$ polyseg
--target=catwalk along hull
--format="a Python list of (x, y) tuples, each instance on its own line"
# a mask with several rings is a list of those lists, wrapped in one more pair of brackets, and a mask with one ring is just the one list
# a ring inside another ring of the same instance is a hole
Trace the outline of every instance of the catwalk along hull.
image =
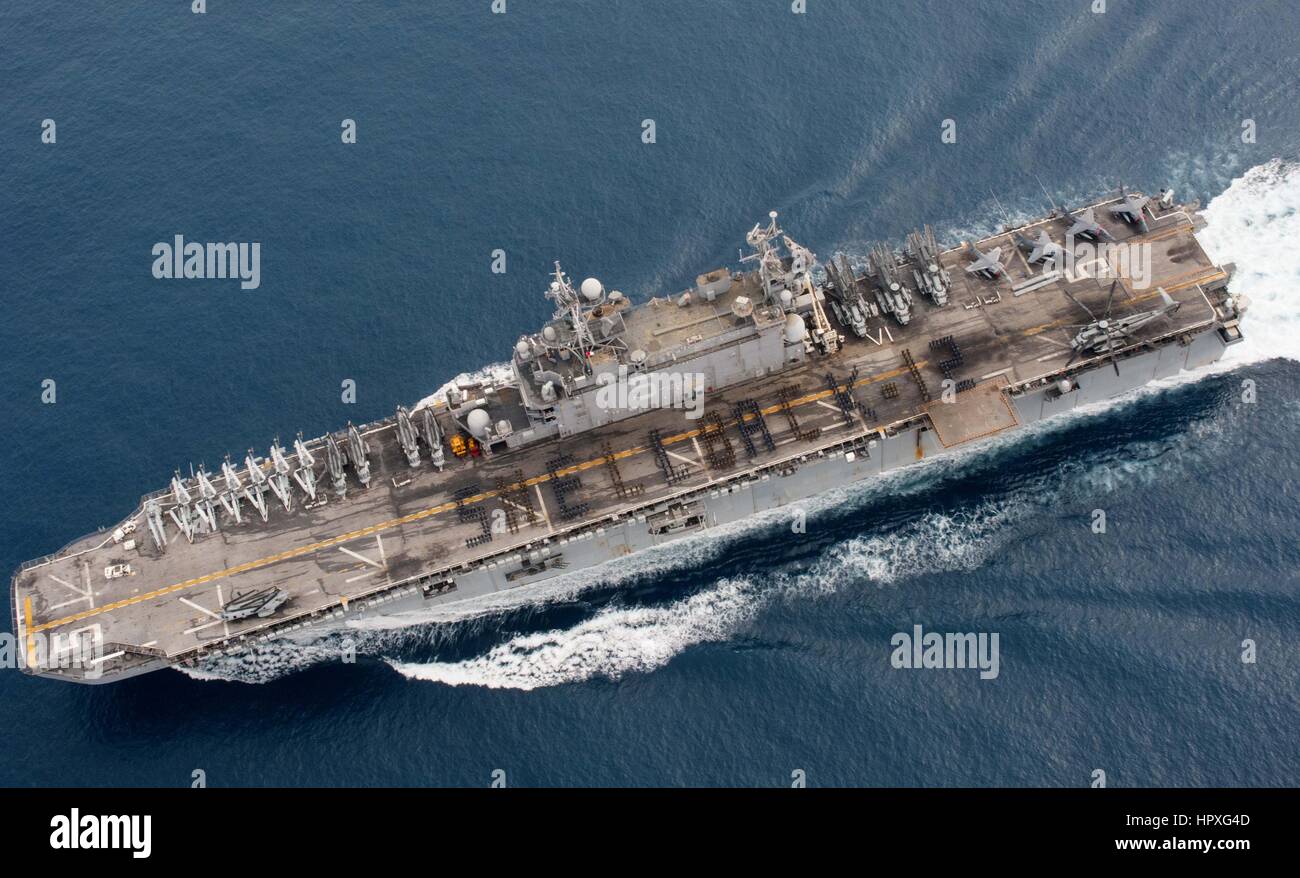
[[(596, 307), (569, 320), (557, 310), (559, 329), (590, 320), (625, 345), (587, 349), (583, 363), (561, 355), (555, 331), (519, 342), (512, 379), (464, 390), (430, 411), (435, 426), (414, 438), (409, 414), (360, 428), (351, 436), (305, 443), (287, 462), (254, 460), (249, 467), (286, 479), (275, 491), (252, 470), (198, 516), (202, 485), (192, 481), (149, 496), (115, 533), (91, 534), (53, 555), (23, 565), (12, 580), (15, 631), (27, 672), (90, 684), (115, 680), (178, 664), (195, 665), (295, 631), (345, 629), (357, 621), (508, 593), (803, 501), (824, 492), (961, 449), (1216, 361), (1240, 339), (1242, 304), (1226, 291), (1232, 268), (1214, 265), (1194, 238), (1200, 221), (1194, 206), (1146, 207), (1142, 230), (1112, 215), (1113, 198), (1093, 206), (1107, 236), (1128, 249), (1127, 275), (1113, 251), (1061, 266), (1034, 266), (1016, 241), (1065, 231), (1071, 220), (1050, 217), (981, 241), (977, 254), (999, 246), (1011, 256), (989, 277), (965, 271), (975, 257), (956, 247), (934, 257), (946, 276), (946, 302), (925, 293), (923, 259), (914, 259), (916, 284), (905, 324), (890, 309), (868, 307), (873, 290), (887, 287), (888, 272), (830, 271), (839, 288), (796, 273), (800, 254), (747, 274), (702, 274), (692, 296), (656, 299), (635, 308), (616, 294), (590, 293)], [(602, 365), (646, 370), (655, 357), (692, 368), (706, 390), (650, 409), (616, 399), (603, 411), (589, 381)], [(267, 618), (225, 619), (221, 611), (236, 594), (283, 588), (288, 601)], [(1080, 327), (1124, 323), (1138, 328), (1098, 347), (1073, 348)], [(866, 333), (854, 332), (842, 303), (851, 290), (869, 316)], [(338, 450), (343, 446), (345, 471), (312, 465)], [(320, 480), (315, 495), (288, 495), (282, 488), (305, 483)], [(456, 456), (455, 438), (472, 443), (478, 453)], [(218, 500), (235, 502), (239, 516), (223, 513)]]

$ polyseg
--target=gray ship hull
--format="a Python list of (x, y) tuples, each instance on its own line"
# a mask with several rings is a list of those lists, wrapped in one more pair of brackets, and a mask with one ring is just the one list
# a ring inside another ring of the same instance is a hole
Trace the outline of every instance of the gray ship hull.
[[(965, 251), (955, 247), (916, 262), (948, 290), (942, 301), (913, 290), (907, 314), (873, 313), (863, 291), (908, 274), (880, 249), (877, 271), (860, 277), (843, 261), (829, 284), (815, 287), (806, 269), (814, 257), (787, 238), (792, 256), (782, 262), (768, 246), (780, 229), (755, 227), (750, 242), (766, 248), (762, 272), (701, 274), (694, 292), (634, 307), (590, 278), (578, 293), (558, 269), (550, 292), (562, 305), (553, 324), (518, 344), (511, 379), (431, 407), (306, 443), (227, 473), (225, 494), (199, 477), (147, 496), (116, 532), (87, 535), (58, 553), (23, 564), (12, 580), (13, 622), (26, 672), (81, 683), (109, 682), (176, 665), (194, 668), (300, 632), (330, 632), (395, 615), (482, 601), (717, 529), (950, 453), (1213, 363), (1240, 339), (1243, 304), (1226, 290), (1232, 266), (1216, 266), (1196, 241), (1197, 209), (1179, 206), (1150, 211), (1150, 226), (1139, 233), (1107, 218), (1108, 233), (1148, 260), (1142, 283), (1121, 273), (1097, 275), (1101, 258), (1060, 271), (1033, 264), (1014, 248), (1011, 231), (987, 239), (1013, 255), (991, 278), (970, 272)], [(596, 376), (670, 368), (685, 364), (708, 384), (698, 420), (675, 405), (602, 405)], [(288, 596), (272, 618), (232, 618), (222, 611), (234, 596), (273, 588)], [(820, 303), (850, 294), (877, 322), (865, 333), (829, 322)], [(1061, 218), (1049, 217), (1018, 229), (1030, 240), (1059, 227)], [(1132, 328), (1099, 349), (1094, 339), (1110, 324)], [(1074, 334), (1085, 312), (1094, 319), (1086, 346)]]

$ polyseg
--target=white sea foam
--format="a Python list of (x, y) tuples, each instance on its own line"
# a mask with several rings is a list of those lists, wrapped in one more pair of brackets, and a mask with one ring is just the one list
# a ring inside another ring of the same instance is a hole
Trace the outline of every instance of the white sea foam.
[(1229, 288), (1250, 298), (1250, 306), (1243, 324), (1246, 341), (1231, 350), (1225, 360), (1229, 366), (1278, 357), (1300, 360), (1300, 164), (1275, 160), (1250, 169), (1205, 207), (1206, 229), (1198, 236), (1211, 256), (1218, 262), (1234, 262), (1237, 269)]
[(610, 607), (571, 628), (518, 636), (478, 657), (458, 662), (390, 662), (405, 677), (456, 685), (471, 685), (528, 690), (602, 677), (616, 679), (630, 672), (643, 672), (659, 668), (685, 649), (705, 642), (726, 640), (751, 619), (763, 600), (753, 584), (745, 580), (722, 580), (703, 591), (663, 607)]
[(287, 638), (250, 646), (235, 655), (210, 658), (197, 668), (177, 666), (177, 670), (196, 680), (254, 683), (263, 683), (326, 661), (337, 661), (342, 654), (342, 640), (336, 636), (318, 638), (306, 643), (303, 638)]
[(445, 402), (448, 390), (457, 386), (487, 383), (501, 383), (512, 380), (512, 370), (509, 362), (497, 362), (473, 371), (461, 373), (438, 388), (431, 394), (423, 398), (413, 407), (413, 411), (438, 402)]
[[(1193, 424), (1185, 442), (1131, 444), (1095, 460), (1084, 467), (1062, 466), (997, 498), (952, 514), (929, 513), (888, 533), (858, 536), (831, 547), (805, 571), (767, 574), (758, 581), (725, 578), (692, 595), (662, 607), (610, 606), (571, 628), (518, 635), (474, 658), (451, 662), (388, 661), (404, 677), (447, 684), (530, 689), (657, 669), (691, 646), (735, 637), (773, 600), (798, 600), (869, 582), (885, 587), (925, 573), (977, 568), (1025, 523), (1050, 508), (1068, 491), (1107, 491), (1168, 476), (1204, 454), (1217, 426)], [(348, 634), (265, 645), (240, 656), (219, 659), (191, 676), (259, 681), (324, 660), (338, 660), (339, 636), (354, 636), (359, 651), (378, 655), (415, 642), (437, 643), (449, 631), (489, 624), (504, 614), (571, 600), (596, 587), (615, 587), (671, 569), (695, 568), (716, 558), (739, 540), (790, 514), (778, 511), (522, 590), (442, 608), (389, 616), (357, 624)], [(1300, 358), (1300, 223), (1300, 167), (1276, 161), (1251, 169), (1208, 205), (1203, 241), (1214, 259), (1238, 266), (1231, 290), (1251, 297), (1245, 328), (1248, 341), (1237, 347), (1225, 369), (1274, 357)], [(1183, 373), (1113, 401), (1100, 403), (962, 452), (837, 490), (802, 505), (812, 516), (831, 508), (851, 507), (882, 491), (912, 494), (975, 457), (1002, 453), (1008, 445), (1068, 427), (1075, 420), (1138, 400), (1206, 373)], [(484, 377), (479, 373), (459, 377), (460, 382)]]

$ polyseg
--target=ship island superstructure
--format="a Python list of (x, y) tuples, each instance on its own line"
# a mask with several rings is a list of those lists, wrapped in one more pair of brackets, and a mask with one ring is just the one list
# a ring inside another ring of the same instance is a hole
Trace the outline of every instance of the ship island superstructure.
[(842, 255), (824, 262), (780, 229), (775, 212), (750, 230), (740, 267), (701, 273), (691, 289), (638, 304), (592, 277), (575, 285), (557, 262), (545, 292), (555, 307), (552, 320), (514, 345), (508, 375), (449, 386), (444, 398), (375, 422), (229, 459), (217, 469), (178, 473), (117, 526), (79, 539), (57, 553), (24, 564), (12, 577), (13, 624), (26, 672), (78, 682), (106, 682), (174, 665), (195, 665), (301, 629), (338, 630), (357, 620), (517, 589), (811, 497), (1214, 362), (1240, 338), (1244, 302), (1226, 289), (1233, 267), (1214, 265), (1194, 236), (1203, 223), (1196, 204), (1177, 204), (1164, 189), (1156, 199), (1122, 191), (1076, 211), (1062, 210), (979, 241), (943, 248), (928, 226), (913, 232), (900, 250), (878, 243), (857, 263)]

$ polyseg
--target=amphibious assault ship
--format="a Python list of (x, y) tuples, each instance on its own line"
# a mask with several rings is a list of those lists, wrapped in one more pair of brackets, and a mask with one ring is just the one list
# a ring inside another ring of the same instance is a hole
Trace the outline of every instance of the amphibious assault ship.
[(1226, 290), (1233, 266), (1215, 266), (1194, 237), (1203, 223), (1196, 204), (1179, 204), (1164, 190), (1154, 199), (1123, 191), (1077, 210), (1054, 209), (1049, 216), (977, 241), (942, 247), (928, 227), (915, 231), (900, 250), (879, 244), (858, 264), (841, 255), (823, 263), (779, 228), (775, 212), (749, 232), (739, 272), (723, 267), (700, 275), (692, 289), (637, 305), (592, 277), (575, 286), (557, 263), (545, 294), (555, 305), (551, 321), (516, 344), (506, 373), (448, 387), (443, 397), (385, 419), (283, 447), (175, 477), (119, 524), (22, 566), (11, 579), (16, 639), (26, 672), (85, 683), (115, 680), (174, 665), (195, 666), (301, 629), (342, 629), (359, 619), (520, 589), (893, 470), (1216, 361), (1242, 337), (1239, 322), (1246, 303)]

